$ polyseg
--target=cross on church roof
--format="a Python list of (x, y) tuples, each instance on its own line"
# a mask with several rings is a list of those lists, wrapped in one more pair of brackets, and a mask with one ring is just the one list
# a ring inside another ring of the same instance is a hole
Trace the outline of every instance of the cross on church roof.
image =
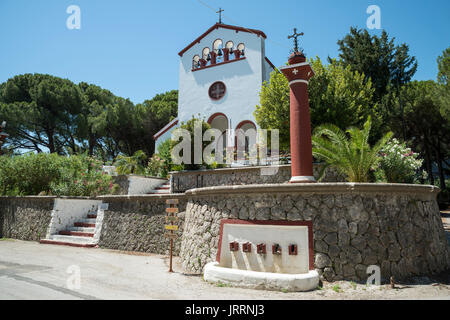
[(220, 8), (218, 9), (220, 10), (215, 13), (219, 13), (219, 24), (223, 23), (222, 22), (221, 19), (221, 15), (224, 10)]
[(303, 32), (299, 33), (297, 33), (297, 29), (295, 27), (294, 29), (294, 34), (289, 36), (288, 35), (288, 39), (294, 38), (294, 52), (298, 52), (298, 39), (296, 39), (300, 36), (303, 36), (304, 34)]

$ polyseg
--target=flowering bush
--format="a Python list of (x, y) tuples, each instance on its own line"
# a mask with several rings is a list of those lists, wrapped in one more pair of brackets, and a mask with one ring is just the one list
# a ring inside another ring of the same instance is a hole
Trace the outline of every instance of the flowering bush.
[(410, 148), (406, 147), (406, 143), (400, 143), (397, 139), (393, 139), (385, 145), (380, 152), (380, 160), (376, 169), (375, 174), (377, 181), (380, 181), (392, 183), (412, 183), (417, 182), (420, 174), (423, 179), (425, 172), (423, 171), (419, 172), (420, 167), (422, 166), (423, 160), (418, 158), (419, 154), (413, 152)]
[(150, 159), (148, 163), (148, 171), (151, 176), (165, 178), (167, 177), (170, 168), (170, 164), (159, 156), (158, 154), (154, 154)]
[(77, 196), (92, 196), (117, 193), (116, 192), (119, 186), (113, 183), (113, 177), (102, 171), (102, 163), (100, 160), (84, 155), (76, 155), (64, 159), (61, 168), (61, 177), (54, 183), (50, 184), (51, 193), (56, 195)]

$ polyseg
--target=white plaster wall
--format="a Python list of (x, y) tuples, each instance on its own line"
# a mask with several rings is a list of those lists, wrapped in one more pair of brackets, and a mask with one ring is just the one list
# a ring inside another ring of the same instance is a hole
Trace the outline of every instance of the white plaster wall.
[[(265, 272), (296, 274), (309, 272), (308, 228), (304, 226), (257, 225), (235, 224), (225, 224), (223, 230), (220, 260), (220, 267)], [(272, 255), (272, 245), (276, 243), (282, 247), (282, 255)], [(256, 252), (258, 243), (266, 243), (266, 254), (259, 254)], [(298, 255), (289, 255), (288, 248), (292, 244), (296, 244), (298, 248)], [(250, 241), (252, 253), (247, 253), (242, 251), (242, 244)], [(239, 251), (230, 251), (229, 243), (236, 241), (239, 243)]]
[(157, 187), (167, 182), (167, 180), (158, 178), (146, 177), (130, 175), (131, 176), (128, 176), (129, 185), (128, 190), (128, 195), (145, 194), (153, 190)]
[(76, 199), (56, 199), (54, 205), (51, 215), (51, 221), (48, 229), (46, 239), (50, 238), (50, 236), (58, 233), (59, 231), (67, 229), (67, 227), (72, 227), (74, 223), (82, 219), (86, 218), (88, 213), (96, 213), (98, 205), (103, 202), (100, 200)]
[[(234, 129), (242, 120), (250, 120), (256, 123), (253, 114), (255, 107), (259, 102), (259, 94), (263, 80), (263, 54), (262, 49), (264, 38), (251, 33), (219, 28), (213, 31), (183, 54), (180, 64), (179, 87), (179, 121), (188, 121), (193, 115), (203, 117), (207, 120), (209, 116), (217, 112), (222, 112), (229, 118)], [(237, 61), (192, 72), (192, 58), (197, 54), (201, 56), (203, 48), (207, 47), (211, 49), (214, 41), (218, 38), (222, 39), (224, 44), (229, 40), (233, 41), (235, 47), (241, 42), (245, 44), (245, 60)], [(209, 86), (218, 80), (225, 83), (227, 91), (224, 97), (218, 101), (211, 100), (208, 94)]]
[(96, 225), (94, 231), (94, 236), (93, 238), (95, 243), (98, 243), (99, 239), (100, 239), (101, 231), (103, 223), (104, 215), (104, 211), (108, 210), (108, 206), (110, 206), (106, 203), (101, 203), (98, 205), (97, 214)]

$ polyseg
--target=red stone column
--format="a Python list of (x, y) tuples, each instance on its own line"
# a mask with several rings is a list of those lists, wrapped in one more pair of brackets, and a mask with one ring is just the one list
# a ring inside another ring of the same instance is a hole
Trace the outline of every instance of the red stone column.
[(290, 90), (290, 135), (291, 157), (291, 176), (290, 183), (300, 183), (315, 182), (313, 174), (311, 133), (311, 128), (309, 104), (308, 91), (308, 81), (314, 74), (313, 70), (302, 53), (296, 52), (291, 55), (289, 59), (289, 65), (280, 68), (281, 72), (285, 75), (289, 82)]

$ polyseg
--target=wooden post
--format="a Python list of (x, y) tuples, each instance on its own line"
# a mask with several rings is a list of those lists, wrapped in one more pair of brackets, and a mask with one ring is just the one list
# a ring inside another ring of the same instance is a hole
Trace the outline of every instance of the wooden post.
[(173, 240), (171, 237), (170, 242), (170, 261), (169, 272), (173, 272), (172, 265), (173, 249)]

